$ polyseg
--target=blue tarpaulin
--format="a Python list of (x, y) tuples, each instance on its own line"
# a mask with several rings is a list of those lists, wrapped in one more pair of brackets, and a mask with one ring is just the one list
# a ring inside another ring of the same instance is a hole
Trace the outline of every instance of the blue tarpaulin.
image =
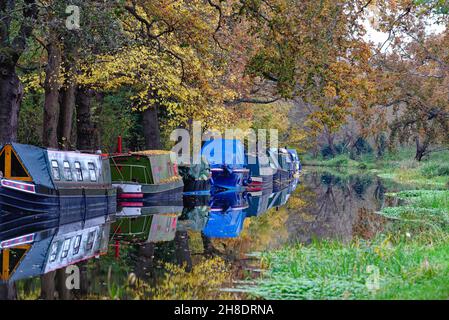
[(201, 152), (202, 156), (206, 158), (212, 168), (220, 167), (225, 164), (233, 168), (244, 168), (245, 164), (245, 156), (244, 147), (243, 143), (239, 140), (223, 139), (215, 139), (206, 142), (203, 146)]

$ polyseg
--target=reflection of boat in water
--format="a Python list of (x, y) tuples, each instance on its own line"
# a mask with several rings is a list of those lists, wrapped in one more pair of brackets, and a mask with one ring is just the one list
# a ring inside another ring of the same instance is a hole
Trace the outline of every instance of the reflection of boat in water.
[(86, 219), (113, 214), (116, 210), (116, 191), (111, 185), (109, 161), (101, 155), (60, 151), (13, 143), (5, 145), (0, 151), (0, 176), (1, 180), (0, 193), (0, 240), (10, 239), (25, 233), (31, 233)]
[(193, 196), (189, 195), (184, 195), (184, 206), (183, 211), (181, 216), (178, 220), (177, 230), (182, 231), (192, 230), (193, 231), (201, 231), (205, 226), (207, 222), (210, 208), (209, 206), (211, 197), (208, 193), (208, 195)]
[(270, 200), (273, 196), (275, 194), (271, 193), (265, 193), (261, 191), (257, 192), (250, 192), (249, 194), (248, 201), (249, 205), (247, 209), (245, 209), (245, 215), (248, 217), (258, 216), (262, 214), (267, 211), (270, 207)]
[(227, 191), (214, 195), (211, 201), (209, 216), (208, 220), (203, 232), (206, 237), (217, 238), (233, 238), (238, 237), (242, 230), (245, 218), (245, 214), (244, 210), (248, 208), (248, 197), (246, 193), (240, 193)]
[(281, 190), (276, 192), (271, 195), (269, 202), (269, 208), (281, 207), (282, 206), (286, 204), (291, 194), (289, 186), (287, 186)]
[(177, 225), (178, 217), (182, 212), (182, 206), (171, 206), (169, 202), (165, 205), (161, 204), (158, 206), (144, 208), (148, 212), (152, 212), (149, 214), (144, 214), (133, 216), (126, 216), (119, 217), (112, 227), (113, 229), (113, 233), (112, 238), (115, 240), (121, 240), (129, 242), (144, 243), (170, 241), (174, 239)]
[(249, 183), (249, 169), (245, 168), (246, 163), (245, 162), (244, 147), (242, 142), (238, 140), (215, 139), (206, 142), (203, 146), (201, 152), (202, 156), (208, 161), (212, 175), (211, 181), (214, 188), (217, 188), (231, 190), (243, 190)]
[(152, 150), (145, 151), (114, 155), (110, 157), (112, 183), (117, 189), (117, 206), (124, 208), (138, 208), (158, 205), (161, 201), (166, 202), (182, 201), (183, 182), (177, 171), (176, 165), (171, 162), (170, 152), (164, 151)]
[(98, 218), (69, 224), (60, 227), (21, 236), (17, 238), (1, 242), (0, 245), (1, 252), (0, 257), (0, 284), (3, 282), (14, 281), (34, 277), (84, 261), (107, 253), (109, 237), (110, 227), (111, 222), (103, 218)]

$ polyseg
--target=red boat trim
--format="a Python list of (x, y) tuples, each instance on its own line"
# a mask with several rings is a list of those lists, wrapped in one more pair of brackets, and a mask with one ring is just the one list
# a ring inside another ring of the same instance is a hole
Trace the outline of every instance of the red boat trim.
[(120, 202), (119, 204), (123, 207), (143, 207), (143, 202)]
[(2, 241), (0, 244), (0, 249), (5, 249), (23, 245), (26, 244), (28, 244), (34, 242), (35, 236), (34, 232), (33, 234), (29, 234), (24, 236), (22, 236), (8, 240)]
[(117, 195), (117, 197), (120, 199), (139, 199), (143, 198), (143, 193), (122, 193)]
[(3, 179), (2, 181), (1, 179), (1, 186), (7, 188), (16, 190), (24, 192), (31, 193), (35, 194), (36, 193), (35, 189), (35, 185), (21, 182), (19, 182), (8, 180)]

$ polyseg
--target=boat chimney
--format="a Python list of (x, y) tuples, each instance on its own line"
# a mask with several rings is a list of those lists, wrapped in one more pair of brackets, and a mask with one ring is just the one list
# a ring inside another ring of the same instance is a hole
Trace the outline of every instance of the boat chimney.
[(122, 137), (120, 136), (118, 136), (117, 141), (117, 153), (121, 154), (122, 152)]

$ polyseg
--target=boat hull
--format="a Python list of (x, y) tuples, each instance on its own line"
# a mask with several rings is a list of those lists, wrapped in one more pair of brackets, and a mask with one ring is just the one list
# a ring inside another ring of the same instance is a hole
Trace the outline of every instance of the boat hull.
[(212, 176), (211, 180), (213, 188), (219, 188), (229, 190), (233, 190), (237, 191), (240, 190), (244, 190), (249, 183), (249, 170), (245, 169), (234, 170), (232, 171), (227, 171), (223, 169), (212, 169)]
[(182, 180), (178, 180), (178, 181), (167, 183), (166, 184), (152, 185), (133, 183), (113, 183), (113, 186), (117, 188), (117, 204), (119, 213), (126, 208), (142, 208), (158, 206), (164, 203), (167, 203), (173, 206), (182, 206), (183, 202), (183, 184)]
[(115, 189), (111, 189), (91, 190), (87, 189), (67, 190), (59, 190), (46, 193), (40, 193), (39, 190), (33, 193), (22, 191), (0, 186), (0, 240), (10, 239), (23, 234), (31, 233), (56, 227), (78, 221), (114, 214), (116, 210), (116, 196)]

